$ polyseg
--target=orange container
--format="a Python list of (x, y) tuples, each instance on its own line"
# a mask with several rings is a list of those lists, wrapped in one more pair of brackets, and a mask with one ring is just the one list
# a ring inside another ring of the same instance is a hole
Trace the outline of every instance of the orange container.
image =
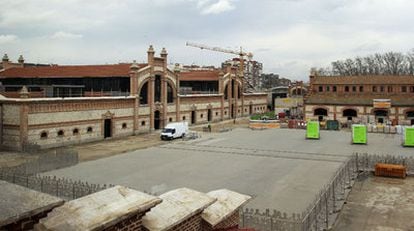
[(377, 163), (375, 166), (375, 176), (393, 177), (404, 178), (406, 177), (406, 167), (402, 165), (388, 164), (381, 163)]

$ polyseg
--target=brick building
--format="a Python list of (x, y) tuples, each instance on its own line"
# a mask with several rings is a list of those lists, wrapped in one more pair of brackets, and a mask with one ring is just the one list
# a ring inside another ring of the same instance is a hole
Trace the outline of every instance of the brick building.
[(310, 77), (310, 89), (308, 94), (305, 98), (305, 116), (307, 119), (330, 120), (337, 120), (342, 123), (353, 122), (410, 125), (414, 125), (414, 76), (388, 76), (384, 75), (378, 76), (319, 76), (314, 73)]
[(126, 136), (160, 129), (169, 122), (186, 121), (190, 124), (199, 124), (220, 121), (249, 115), (266, 109), (267, 102), (266, 93), (243, 93), (244, 84), (237, 68), (229, 65), (223, 70), (180, 71), (179, 68), (172, 70), (167, 67), (167, 52), (163, 48), (160, 57), (155, 57), (154, 49), (151, 45), (147, 52), (148, 62), (144, 64), (126, 64), (71, 66), (48, 65), (44, 66), (35, 65), (25, 66), (23, 59), (19, 66), (10, 67), (8, 57), (2, 61), (4, 70), (0, 71), (0, 79), (3, 89), (2, 95), (8, 97), (0, 99), (0, 143), (3, 148), (24, 150), (34, 145), (43, 148), (54, 147), (99, 140), (110, 137)]

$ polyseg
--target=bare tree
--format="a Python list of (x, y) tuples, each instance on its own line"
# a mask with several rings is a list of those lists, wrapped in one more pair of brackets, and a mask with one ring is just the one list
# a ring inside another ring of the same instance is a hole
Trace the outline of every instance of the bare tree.
[(339, 60), (331, 63), (331, 68), (322, 68), (318, 69), (319, 75), (349, 76), (366, 75), (414, 75), (414, 49), (406, 53), (408, 54), (403, 54), (399, 52), (388, 52), (383, 54), (377, 53), (376, 54), (364, 57), (357, 57), (353, 59)]

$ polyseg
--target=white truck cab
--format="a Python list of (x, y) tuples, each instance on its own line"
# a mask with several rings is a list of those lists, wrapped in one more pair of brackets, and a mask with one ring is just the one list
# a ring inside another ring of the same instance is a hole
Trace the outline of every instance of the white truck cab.
[(188, 132), (188, 123), (186, 122), (177, 122), (173, 123), (170, 123), (165, 126), (161, 133), (161, 134), (160, 138), (163, 140), (171, 140), (177, 138), (181, 138), (185, 136)]

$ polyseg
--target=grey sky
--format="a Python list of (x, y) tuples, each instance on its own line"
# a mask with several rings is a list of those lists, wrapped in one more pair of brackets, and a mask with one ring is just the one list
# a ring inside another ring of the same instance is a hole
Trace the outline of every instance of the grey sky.
[(414, 13), (414, 1), (405, 0), (168, 0), (17, 0), (2, 0), (0, 11), (0, 52), (8, 54), (11, 59), (16, 60), (21, 53), (27, 61), (64, 64), (94, 64), (139, 61), (145, 61), (147, 46), (152, 43), (158, 53), (165, 46), (169, 54), (169, 61), (187, 64), (210, 65), (219, 65), (222, 61), (233, 57), (229, 55), (185, 46), (186, 41), (194, 42), (236, 50), (240, 46), (254, 54), (254, 59), (263, 63), (265, 72), (273, 72), (292, 79), (306, 80), (311, 66), (325, 67), (335, 60), (378, 52), (393, 51), (405, 52), (414, 47)]

